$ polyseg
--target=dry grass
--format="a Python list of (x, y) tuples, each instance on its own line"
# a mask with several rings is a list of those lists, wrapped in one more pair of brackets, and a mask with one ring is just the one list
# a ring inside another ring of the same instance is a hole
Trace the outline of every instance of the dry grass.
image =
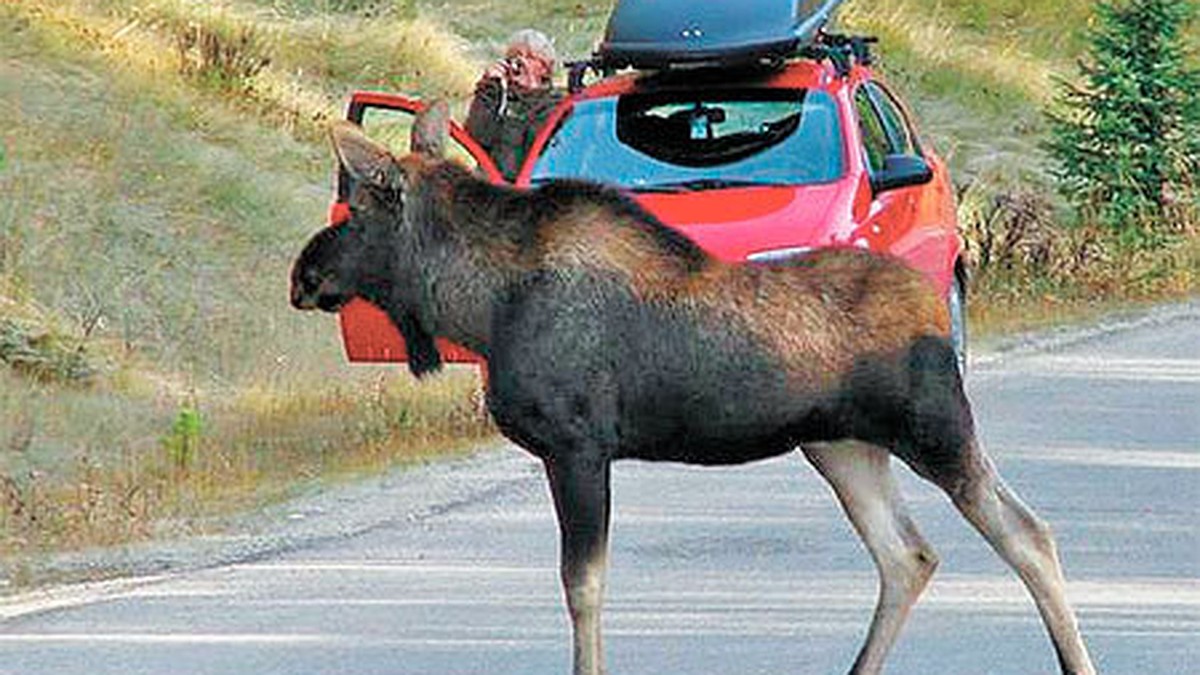
[[(0, 382), (0, 561), (10, 574), (29, 556), (212, 526), (223, 515), (285, 497), (301, 485), (341, 479), (460, 448), (495, 432), (478, 410), (478, 378), (472, 370), (452, 372), (418, 388), (403, 370), (346, 368), (332, 320), (299, 314), (286, 306), (287, 267), (307, 235), (321, 225), (328, 204), (328, 154), (245, 115), (244, 86), (260, 87), (269, 67), (226, 82), (206, 82), (181, 68), (169, 37), (98, 2), (0, 4), (0, 114), (4, 119), (0, 193), (0, 353)], [(71, 375), (78, 354), (91, 371), (86, 380)]]
[(879, 69), (912, 106), (926, 139), (949, 161), (952, 177), (964, 183), (999, 172), (1033, 181), (1047, 181), (1039, 146), (1043, 124), (1040, 107), (1050, 94), (1050, 82), (1057, 63), (1034, 52), (1028, 44), (1014, 38), (1014, 32), (966, 30), (952, 4), (925, 5), (905, 0), (886, 0), (876, 3), (851, 1), (839, 15), (842, 28), (880, 36)]
[(839, 16), (839, 21), (848, 28), (881, 37), (887, 54), (899, 51), (909, 52), (919, 61), (921, 69), (932, 73), (953, 73), (960, 82), (969, 86), (988, 86), (1015, 91), (1024, 98), (1037, 103), (1048, 101), (1051, 93), (1049, 63), (1032, 55), (1015, 40), (978, 36), (974, 39), (966, 39), (948, 11), (941, 6), (904, 0), (884, 0), (880, 2), (851, 2)]
[(242, 1), (204, 2), (197, 0), (0, 0), (13, 14), (74, 49), (102, 54), (112, 66), (128, 70), (149, 83), (189, 78), (232, 98), (230, 102), (290, 131), (311, 139), (320, 138), (327, 120), (340, 115), (348, 92), (358, 88), (396, 90), (460, 100), (469, 94), (480, 67), (465, 44), (433, 19), (372, 18), (369, 14), (331, 13), (296, 17), (273, 10), (274, 3)]
[(449, 29), (473, 45), (472, 53), (478, 60), (489, 60), (498, 56), (502, 50), (506, 39), (517, 30), (531, 27), (542, 31), (553, 39), (561, 61), (584, 59), (591, 54), (600, 38), (615, 0), (526, 0), (522, 2), (508, 2), (501, 0), (459, 0), (449, 6), (442, 0), (418, 0), (417, 7), (426, 15), (437, 14)]
[[(381, 370), (341, 378), (337, 385), (316, 391), (310, 385), (229, 392), (228, 397), (194, 394), (178, 409), (109, 391), (106, 403), (115, 413), (128, 416), (128, 407), (139, 407), (157, 436), (148, 429), (136, 434), (115, 433), (96, 420), (96, 435), (65, 454), (68, 465), (47, 466), (45, 439), (56, 435), (47, 418), (53, 412), (76, 414), (96, 401), (40, 399), (37, 406), (11, 408), (0, 398), (0, 411), (10, 423), (0, 441), (8, 454), (0, 469), (0, 557), (12, 564), (40, 552), (115, 544), (159, 534), (194, 533), (220, 523), (220, 516), (279, 500), (303, 486), (366, 474), (471, 446), (495, 433), (475, 397), (478, 386), (475, 373), (461, 369), (420, 387)], [(185, 411), (195, 416), (194, 425), (179, 425)], [(8, 375), (0, 372), (0, 384), (20, 386)], [(185, 457), (176, 453), (181, 440), (191, 445)]]
[(970, 317), (973, 333), (984, 336), (1036, 329), (1063, 323), (1086, 321), (1112, 310), (1195, 296), (1200, 292), (1200, 229), (1195, 214), (1176, 213), (1177, 228), (1161, 245), (1149, 250), (1125, 247), (1105, 228), (1083, 224), (1071, 226), (1045, 187), (1018, 182), (979, 179), (961, 192), (959, 199), (960, 224), (968, 247), (968, 265), (972, 272)]

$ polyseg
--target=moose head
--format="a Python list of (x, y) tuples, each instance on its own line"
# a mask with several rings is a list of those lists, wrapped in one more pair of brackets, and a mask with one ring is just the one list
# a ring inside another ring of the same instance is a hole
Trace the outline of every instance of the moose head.
[(441, 361), (426, 321), (422, 321), (411, 295), (421, 286), (414, 274), (419, 247), (414, 245), (417, 236), (405, 212), (410, 196), (416, 168), (443, 154), (449, 113), (445, 102), (435, 102), (415, 119), (411, 137), (411, 157), (398, 158), (382, 145), (368, 138), (357, 125), (342, 120), (333, 124), (329, 132), (335, 155), (352, 180), (348, 219), (320, 231), (306, 244), (294, 265), (291, 277), (291, 303), (296, 309), (338, 312), (354, 298), (361, 298), (385, 310), (405, 340), (411, 372), (419, 376), (439, 368)]

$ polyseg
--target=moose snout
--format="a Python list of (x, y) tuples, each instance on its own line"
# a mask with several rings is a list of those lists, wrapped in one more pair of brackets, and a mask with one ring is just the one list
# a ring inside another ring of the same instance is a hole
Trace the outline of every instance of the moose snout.
[(291, 288), (290, 298), (291, 304), (295, 309), (306, 311), (317, 309), (317, 304), (315, 295), (306, 292), (297, 284), (293, 284)]
[(297, 264), (292, 270), (290, 289), (290, 303), (297, 310), (312, 310), (317, 308), (316, 297), (316, 291), (319, 284), (319, 279), (314, 279), (310, 271)]
[(331, 226), (320, 231), (307, 243), (292, 267), (291, 279), (290, 300), (293, 307), (300, 310), (321, 310), (329, 312), (339, 311), (354, 295), (338, 265), (346, 256), (345, 240), (346, 226)]
[(348, 299), (338, 290), (337, 285), (334, 281), (311, 270), (297, 271), (293, 276), (290, 296), (290, 300), (293, 307), (303, 311), (320, 310), (328, 312), (338, 312)]

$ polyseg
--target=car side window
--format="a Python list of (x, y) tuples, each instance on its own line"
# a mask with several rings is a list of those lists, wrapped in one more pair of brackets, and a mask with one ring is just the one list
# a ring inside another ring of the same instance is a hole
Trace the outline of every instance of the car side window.
[(890, 140), (884, 124), (871, 101), (870, 97), (865, 88), (859, 88), (855, 95), (855, 105), (858, 117), (864, 150), (869, 169), (873, 173), (881, 171), (884, 166), (885, 157), (892, 152)]
[(917, 155), (922, 154), (914, 132), (908, 120), (894, 96), (881, 86), (873, 82), (864, 85), (864, 90), (868, 91), (875, 103), (889, 140), (890, 152), (894, 154)]

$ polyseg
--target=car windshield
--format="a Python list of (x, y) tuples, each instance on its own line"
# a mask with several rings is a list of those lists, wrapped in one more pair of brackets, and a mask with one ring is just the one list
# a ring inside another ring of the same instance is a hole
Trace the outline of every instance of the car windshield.
[(634, 94), (579, 101), (554, 134), (533, 167), (532, 179), (535, 184), (553, 178), (577, 178), (613, 184), (634, 191), (698, 190), (751, 185), (791, 185), (830, 182), (843, 174), (841, 135), (834, 99), (824, 91), (795, 89), (758, 89), (749, 91)]

